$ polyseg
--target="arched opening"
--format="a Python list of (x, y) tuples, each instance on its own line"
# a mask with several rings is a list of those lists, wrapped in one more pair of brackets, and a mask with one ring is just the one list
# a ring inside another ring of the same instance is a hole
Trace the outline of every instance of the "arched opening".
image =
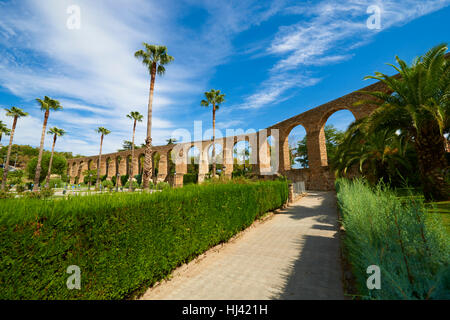
[[(220, 175), (222, 173), (223, 163), (223, 146), (218, 143), (214, 143), (216, 144), (211, 144), (208, 148), (207, 152), (208, 164), (208, 171), (211, 175), (213, 167), (213, 163), (215, 162), (216, 166), (216, 174)], [(214, 152), (214, 158), (213, 155), (213, 150)]]
[(289, 163), (291, 169), (298, 169), (309, 168), (308, 158), (307, 141), (307, 134), (305, 128), (301, 125), (297, 125), (291, 130), (285, 143), (287, 145), (289, 152)]
[(158, 175), (159, 169), (159, 164), (161, 156), (159, 152), (154, 152), (152, 155), (152, 178), (155, 182)]
[(352, 112), (348, 110), (340, 110), (330, 114), (322, 128), (324, 130), (325, 136), (325, 148), (329, 167), (335, 162), (336, 152), (339, 145), (342, 141), (345, 133), (350, 125), (356, 120)]
[(144, 165), (145, 157), (145, 153), (140, 153), (138, 156), (138, 174), (142, 176), (143, 174)]
[(246, 141), (240, 141), (235, 144), (233, 148), (233, 177), (241, 176), (245, 176), (247, 174), (252, 171), (253, 166), (250, 162), (250, 158), (252, 151), (249, 141), (245, 140)]
[(199, 150), (196, 146), (192, 146), (187, 152), (187, 172), (183, 177), (183, 184), (190, 184), (194, 183), (194, 184), (198, 182), (199, 167), (200, 159), (200, 152)]
[(110, 169), (110, 165), (112, 161), (110, 157), (109, 156), (106, 160), (105, 167), (106, 168), (105, 173), (106, 177), (110, 176), (109, 175)]

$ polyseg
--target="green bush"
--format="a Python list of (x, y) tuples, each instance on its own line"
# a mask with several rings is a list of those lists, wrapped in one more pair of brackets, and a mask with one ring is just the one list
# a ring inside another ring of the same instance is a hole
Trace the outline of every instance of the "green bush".
[(156, 190), (166, 190), (171, 188), (169, 183), (165, 182), (158, 182), (156, 186)]
[[(0, 201), (0, 280), (1, 286), (0, 299), (118, 299), (129, 298), (168, 276), (176, 267), (191, 260), (211, 247), (227, 240), (240, 231), (251, 225), (254, 220), (266, 212), (280, 207), (286, 202), (288, 195), (287, 183), (277, 181), (242, 184), (214, 184), (202, 186), (192, 185), (183, 188), (154, 193), (122, 193), (107, 195), (95, 195), (55, 200), (10, 199)], [(78, 265), (81, 270), (81, 290), (68, 290), (66, 284), (69, 274), (65, 273), (70, 265)]]
[(191, 184), (196, 184), (198, 181), (198, 174), (194, 173), (186, 173), (188, 174), (184, 174), (183, 179), (183, 183), (184, 185)]
[[(365, 297), (373, 299), (450, 299), (450, 247), (449, 238), (439, 218), (428, 213), (421, 198), (411, 197), (409, 201), (398, 199), (394, 193), (383, 185), (379, 185), (372, 190), (365, 181), (356, 180), (352, 183), (347, 180), (338, 180), (337, 185), (339, 206), (342, 213), (342, 220), (345, 231), (344, 241), (346, 254), (351, 264), (361, 294)], [(381, 273), (381, 290), (368, 290), (366, 283), (368, 276), (366, 272), (369, 265), (376, 265), (380, 267)]]
[(49, 182), (49, 187), (54, 189), (56, 184), (56, 188), (62, 188), (66, 185), (65, 184), (62, 179), (51, 179)]
[[(132, 188), (135, 189), (139, 188), (139, 184), (135, 181), (133, 181)], [(127, 188), (129, 188), (129, 181), (127, 181), (124, 187)]]
[(125, 185), (128, 181), (129, 179), (129, 175), (121, 175), (120, 178), (121, 186), (125, 186)]
[(20, 184), (16, 185), (16, 191), (17, 193), (21, 193), (25, 191), (26, 188), (24, 184)]
[(112, 190), (114, 188), (114, 184), (113, 182), (109, 180), (106, 180), (101, 183), (101, 184), (104, 189)]

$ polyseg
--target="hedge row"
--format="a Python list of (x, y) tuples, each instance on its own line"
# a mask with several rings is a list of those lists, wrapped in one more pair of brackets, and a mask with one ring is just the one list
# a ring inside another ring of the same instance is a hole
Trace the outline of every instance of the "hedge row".
[[(413, 198), (406, 202), (399, 200), (393, 192), (380, 185), (372, 190), (363, 180), (356, 180), (352, 182), (340, 179), (337, 183), (337, 196), (345, 231), (344, 246), (359, 288), (360, 294), (367, 298), (374, 299), (450, 299), (450, 243), (449, 238), (438, 216), (430, 216), (421, 199)], [(369, 276), (366, 269), (373, 264), (379, 266), (381, 271), (381, 289), (375, 289), (369, 290), (366, 283)]]
[[(282, 206), (288, 199), (288, 183), (281, 181), (241, 184), (229, 183), (223, 184), (191, 185), (184, 188), (149, 194), (108, 194), (71, 198), (64, 200), (4, 200), (0, 202), (0, 258), (0, 299), (120, 299), (129, 298), (169, 275), (173, 269), (197, 256), (213, 246), (225, 241), (248, 226), (264, 213)], [(65, 272), (70, 265), (78, 265), (81, 270), (81, 290), (67, 290), (66, 282), (70, 275)]]

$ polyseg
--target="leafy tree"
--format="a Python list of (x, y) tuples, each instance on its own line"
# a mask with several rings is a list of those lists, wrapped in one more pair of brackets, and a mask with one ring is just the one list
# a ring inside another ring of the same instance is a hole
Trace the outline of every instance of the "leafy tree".
[(52, 127), (47, 133), (53, 135), (53, 141), (51, 154), (48, 171), (46, 181), (46, 187), (50, 186), (49, 185), (50, 180), (52, 163), (54, 154), (54, 150), (56, 142), (58, 136), (60, 137), (64, 135), (65, 133), (65, 131), (56, 127)]
[(212, 167), (212, 175), (215, 176), (216, 174), (216, 170), (215, 147), (215, 127), (216, 111), (218, 111), (221, 104), (225, 102), (225, 94), (221, 94), (220, 90), (211, 89), (209, 92), (205, 92), (204, 94), (206, 99), (202, 100), (201, 103), (202, 106), (207, 107), (212, 106), (212, 112), (213, 116), (212, 120), (213, 128), (213, 141), (212, 158), (213, 162)]
[[(52, 174), (64, 175), (67, 170), (67, 162), (66, 158), (56, 153), (55, 152), (53, 159), (51, 173)], [(29, 179), (33, 179), (35, 177), (37, 164), (38, 162), (38, 157), (33, 157), (28, 163), (26, 168), (26, 172)], [(51, 154), (50, 152), (45, 152), (42, 156), (41, 167), (44, 172), (48, 172)], [(38, 182), (39, 183), (45, 181), (45, 177), (43, 174)]]
[(448, 170), (448, 164), (446, 158), (444, 133), (448, 133), (450, 126), (449, 116), (450, 78), (450, 64), (444, 55), (448, 48), (446, 44), (441, 44), (431, 49), (424, 55), (417, 58), (410, 66), (401, 59), (396, 57), (399, 67), (390, 65), (399, 72), (400, 78), (393, 77), (377, 72), (373, 75), (365, 78), (380, 80), (394, 93), (390, 94), (382, 92), (363, 92), (378, 100), (361, 101), (357, 104), (371, 103), (379, 106), (368, 119), (368, 126), (370, 134), (376, 134), (382, 130), (387, 129), (394, 131), (399, 129), (410, 137), (412, 141), (417, 154), (419, 171), (425, 198), (429, 200), (450, 200), (450, 186), (445, 177)]
[(10, 141), (9, 143), (7, 155), (6, 162), (4, 165), (3, 175), (2, 182), (2, 190), (4, 190), (5, 189), (8, 172), (9, 168), (9, 164), (11, 152), (12, 144), (17, 121), (20, 118), (27, 116), (28, 114), (21, 109), (16, 107), (11, 107), (11, 109), (6, 109), (5, 107), (6, 115), (6, 116), (13, 117), (13, 123), (12, 128), (10, 134)]
[(101, 134), (100, 146), (100, 150), (99, 154), (98, 163), (96, 184), (96, 188), (99, 188), (100, 178), (101, 159), (102, 152), (102, 148), (104, 136), (109, 134), (112, 132), (107, 129), (103, 127), (98, 127), (100, 128), (97, 128), (96, 132)]
[(150, 73), (151, 79), (148, 106), (147, 128), (146, 145), (143, 178), (143, 189), (147, 189), (149, 185), (149, 180), (151, 177), (152, 156), (151, 147), (152, 140), (151, 136), (152, 118), (152, 108), (154, 89), (156, 74), (162, 76), (165, 72), (165, 65), (173, 61), (175, 59), (167, 53), (167, 47), (143, 43), (144, 50), (135, 51), (135, 57), (141, 60), (145, 67), (147, 67)]
[(131, 112), (126, 116), (130, 119), (133, 120), (132, 143), (131, 142), (132, 149), (132, 153), (130, 174), (130, 178), (129, 191), (133, 191), (133, 185), (131, 182), (134, 175), (134, 170), (133, 172), (134, 166), (133, 167), (134, 161), (134, 156), (135, 158), (134, 149), (135, 149), (134, 145), (135, 137), (135, 133), (137, 122), (142, 122), (143, 116), (139, 112), (135, 111)]
[(41, 111), (44, 111), (44, 119), (42, 132), (40, 146), (38, 159), (34, 181), (34, 186), (33, 190), (37, 192), (38, 185), (41, 180), (41, 169), (42, 169), (41, 165), (42, 157), (44, 149), (44, 143), (47, 124), (49, 116), (51, 110), (55, 111), (63, 109), (59, 101), (50, 98), (45, 95), (44, 100), (36, 99), (36, 100), (40, 106)]

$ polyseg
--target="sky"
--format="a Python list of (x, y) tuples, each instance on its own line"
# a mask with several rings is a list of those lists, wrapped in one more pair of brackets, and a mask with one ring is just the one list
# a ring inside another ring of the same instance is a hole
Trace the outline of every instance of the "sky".
[[(68, 133), (57, 142), (56, 150), (86, 155), (98, 154), (100, 138), (95, 129), (102, 125), (113, 132), (104, 139), (103, 153), (116, 152), (125, 140), (131, 140), (132, 122), (125, 115), (132, 111), (138, 111), (146, 116), (150, 81), (148, 70), (133, 55), (145, 43), (166, 45), (175, 62), (166, 66), (166, 75), (157, 77), (153, 107), (153, 144), (160, 145), (181, 129), (194, 132), (194, 121), (202, 121), (202, 131), (211, 134), (212, 110), (199, 105), (206, 91), (217, 88), (226, 95), (226, 101), (217, 113), (218, 136), (225, 133), (225, 129), (259, 130), (371, 84), (371, 80), (363, 81), (364, 77), (378, 71), (390, 74), (396, 73), (384, 63), (394, 63), (396, 55), (409, 62), (437, 44), (449, 41), (450, 19), (450, 0), (369, 0), (332, 1), (246, 0), (118, 0), (113, 1), (97, 0), (0, 0), (0, 108), (21, 107), (30, 115), (18, 121), (14, 143), (39, 146), (42, 128), (43, 114), (35, 99), (47, 96), (60, 101), (64, 109), (50, 114), (48, 127), (58, 126)], [(353, 119), (348, 110), (331, 115), (328, 123), (344, 130)], [(146, 125), (145, 121), (137, 126), (136, 145), (145, 141)], [(10, 127), (12, 122), (1, 110), (0, 119)], [(50, 150), (52, 139), (47, 135), (45, 148)]]

